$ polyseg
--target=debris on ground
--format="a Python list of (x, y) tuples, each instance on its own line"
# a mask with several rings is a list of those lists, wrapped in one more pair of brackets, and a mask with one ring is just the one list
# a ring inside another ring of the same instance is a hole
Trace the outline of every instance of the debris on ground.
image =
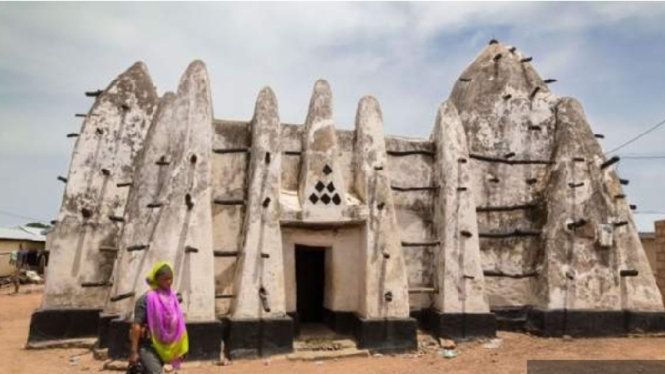
[(435, 353), (439, 350), (440, 346), (439, 342), (435, 338), (428, 334), (418, 334), (417, 341), (418, 339), (418, 353), (421, 354)]
[(439, 340), (439, 344), (441, 348), (448, 349), (456, 349), (456, 345), (455, 341), (448, 339), (440, 338)]
[(102, 361), (108, 360), (108, 350), (109, 349), (105, 348), (92, 347), (91, 349), (93, 357), (95, 360)]
[(488, 342), (482, 345), (484, 348), (491, 349), (497, 349), (501, 347), (503, 340), (500, 338), (496, 338), (492, 339)]
[(455, 349), (442, 349), (440, 352), (440, 354), (443, 358), (450, 359), (457, 357), (457, 350)]

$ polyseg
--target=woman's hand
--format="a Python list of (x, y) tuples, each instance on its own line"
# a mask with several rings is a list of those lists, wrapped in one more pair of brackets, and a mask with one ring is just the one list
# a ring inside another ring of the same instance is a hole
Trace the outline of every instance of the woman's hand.
[(132, 352), (129, 357), (129, 359), (128, 361), (130, 366), (133, 365), (137, 364), (139, 360), (139, 354), (136, 352)]

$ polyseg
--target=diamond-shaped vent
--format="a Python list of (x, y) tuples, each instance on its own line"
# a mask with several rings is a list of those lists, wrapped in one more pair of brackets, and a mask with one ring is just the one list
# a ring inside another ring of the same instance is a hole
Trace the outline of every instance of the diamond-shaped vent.
[(331, 173), (333, 170), (326, 164), (323, 169), (322, 171), (327, 175)]
[(321, 192), (325, 187), (325, 185), (320, 181), (319, 180), (315, 186), (315, 189), (319, 192)]
[(335, 194), (332, 199), (333, 203), (336, 205), (340, 205), (341, 201), (341, 199), (339, 195), (337, 194)]
[(333, 182), (330, 182), (327, 186), (328, 191), (332, 193), (333, 191), (334, 193), (335, 187), (334, 185)]
[(323, 194), (322, 198), (321, 196), (321, 200), (325, 205), (326, 203), (326, 205), (330, 203), (331, 199), (328, 195), (329, 194)]
[(316, 194), (313, 193), (309, 196), (309, 200), (313, 203), (311, 204), (315, 204), (317, 203), (319, 199), (316, 195)]

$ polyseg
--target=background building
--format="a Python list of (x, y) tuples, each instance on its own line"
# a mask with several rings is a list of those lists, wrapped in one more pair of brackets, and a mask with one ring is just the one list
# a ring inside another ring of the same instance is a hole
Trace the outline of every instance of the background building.
[[(28, 261), (28, 265), (32, 268), (36, 268), (43, 274), (43, 267), (46, 261), (45, 248), (46, 237), (41, 233), (46, 229), (43, 227), (33, 227), (25, 225), (11, 228), (5, 227), (0, 227), (0, 277), (10, 276), (14, 271), (14, 266), (9, 263), (11, 251), (18, 250), (20, 245), (29, 250)], [(43, 258), (43, 261), (39, 261)]]

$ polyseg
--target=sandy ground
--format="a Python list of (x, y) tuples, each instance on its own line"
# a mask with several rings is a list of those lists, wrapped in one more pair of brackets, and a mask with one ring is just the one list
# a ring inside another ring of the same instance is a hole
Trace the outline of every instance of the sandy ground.
[[(317, 362), (293, 362), (280, 358), (245, 361), (235, 361), (229, 366), (217, 366), (210, 363), (189, 363), (179, 372), (184, 373), (254, 373), (260, 371), (267, 374), (290, 373), (294, 374), (357, 373), (367, 374), (416, 373), (505, 374), (525, 374), (527, 360), (665, 360), (665, 337), (612, 338), (596, 339), (574, 339), (570, 340), (547, 338), (539, 338), (521, 334), (499, 332), (498, 336), (504, 340), (498, 349), (485, 349), (481, 342), (461, 343), (458, 347), (458, 356), (453, 359), (443, 359), (434, 352), (419, 356), (411, 354), (362, 358), (350, 358)], [(22, 288), (22, 294), (15, 296), (8, 295), (9, 288), (4, 287), (0, 293), (0, 374), (70, 373), (92, 372), (115, 373), (120, 372), (104, 370), (104, 361), (95, 360), (89, 350), (77, 349), (25, 350), (24, 346), (27, 336), (31, 312), (38, 306), (41, 296), (39, 288), (34, 288), (30, 294), (27, 287)]]

